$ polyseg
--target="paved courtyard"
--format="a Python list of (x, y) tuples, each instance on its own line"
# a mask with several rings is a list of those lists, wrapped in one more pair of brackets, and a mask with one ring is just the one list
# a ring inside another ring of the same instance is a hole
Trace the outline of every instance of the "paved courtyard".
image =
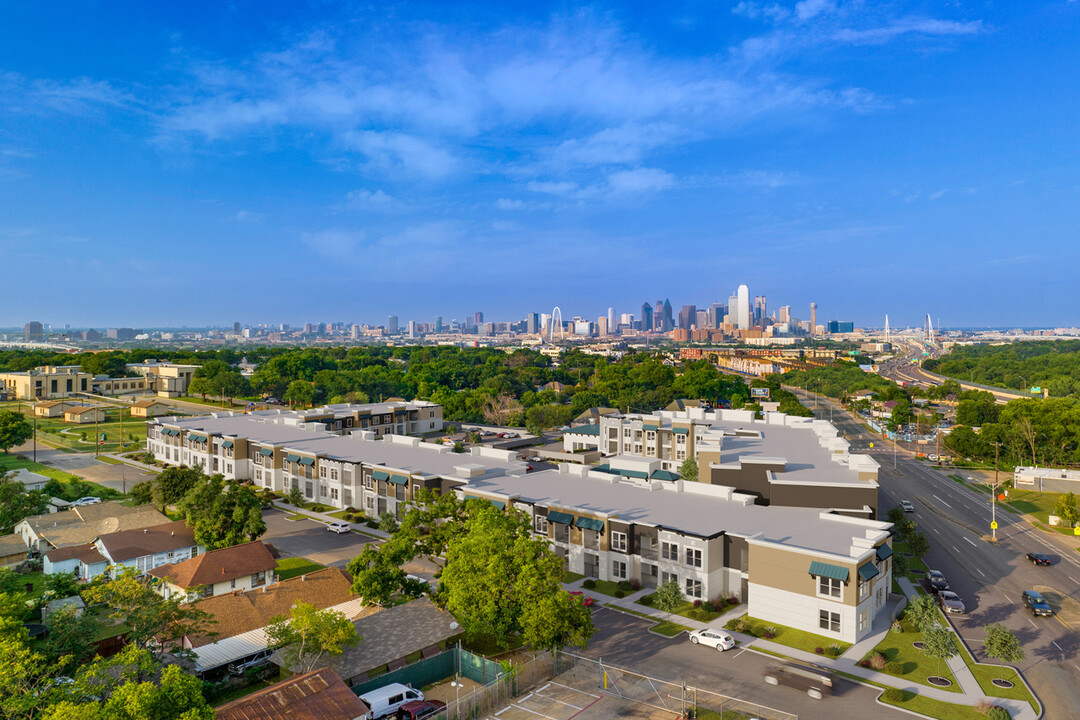
[(668, 711), (601, 692), (597, 688), (597, 673), (593, 667), (579, 666), (556, 677), (487, 716), (489, 720), (602, 720), (634, 719), (639, 720), (672, 720), (679, 716), (677, 712)]
[(266, 510), (263, 516), (268, 531), (261, 539), (274, 545), (283, 556), (303, 557), (324, 565), (344, 567), (359, 554), (366, 543), (374, 541), (371, 537), (354, 532), (342, 534), (329, 532), (324, 523), (307, 518), (295, 520), (288, 519), (289, 513), (278, 509)]

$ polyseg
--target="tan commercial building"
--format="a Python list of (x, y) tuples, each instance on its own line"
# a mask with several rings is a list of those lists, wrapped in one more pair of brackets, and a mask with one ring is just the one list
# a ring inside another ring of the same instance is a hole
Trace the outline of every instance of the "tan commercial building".
[(130, 363), (125, 366), (128, 371), (137, 374), (145, 379), (145, 391), (155, 393), (161, 397), (178, 397), (186, 394), (195, 372), (200, 366), (163, 362), (152, 360), (147, 360), (141, 363)]
[(133, 417), (151, 418), (169, 414), (173, 408), (170, 405), (156, 400), (141, 400), (131, 404), (130, 413)]
[(0, 380), (8, 397), (19, 400), (50, 400), (68, 397), (75, 393), (92, 391), (93, 375), (81, 371), (80, 366), (42, 366), (29, 371), (0, 373)]

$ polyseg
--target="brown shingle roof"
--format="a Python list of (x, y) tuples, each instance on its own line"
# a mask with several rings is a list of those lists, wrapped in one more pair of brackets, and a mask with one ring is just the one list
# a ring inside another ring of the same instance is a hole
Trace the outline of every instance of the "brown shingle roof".
[(65, 414), (79, 415), (84, 414), (91, 411), (101, 410), (102, 408), (86, 406), (77, 406), (65, 411)]
[(156, 405), (169, 406), (165, 403), (162, 403), (156, 400), (143, 400), (135, 402), (130, 407), (149, 408)]
[(20, 554), (25, 555), (28, 549), (21, 536), (13, 533), (8, 535), (0, 536), (0, 558), (3, 558)]
[(295, 603), (303, 601), (321, 610), (359, 597), (351, 592), (351, 577), (341, 568), (331, 567), (325, 569), (283, 581), (258, 589), (210, 597), (193, 603), (193, 607), (209, 614), (216, 622), (212, 629), (216, 636), (197, 636), (188, 638), (193, 648), (267, 626), (277, 616), (287, 616)]
[(77, 559), (86, 564), (102, 563), (107, 562), (106, 558), (99, 553), (90, 543), (83, 544), (65, 547), (48, 551), (44, 554), (51, 562), (56, 563), (73, 559)]
[(276, 561), (264, 542), (255, 541), (240, 545), (211, 551), (176, 564), (163, 566), (148, 571), (149, 575), (160, 578), (168, 578), (170, 582), (182, 588), (189, 589), (248, 576), (259, 572), (270, 571), (276, 569)]
[(302, 675), (296, 676), (221, 706), (216, 711), (216, 720), (353, 720), (365, 716), (370, 710), (331, 669), (323, 668)]
[(196, 544), (192, 531), (182, 519), (153, 526), (120, 531), (104, 535), (98, 538), (98, 545), (104, 548), (114, 562), (121, 562), (144, 556), (192, 547)]
[(79, 506), (65, 512), (49, 513), (28, 518), (24, 520), (45, 541), (47, 546), (60, 547), (89, 543), (102, 535), (123, 530), (151, 527), (169, 522), (168, 518), (149, 505), (145, 505), (132, 508), (113, 502), (104, 502), (96, 504)]

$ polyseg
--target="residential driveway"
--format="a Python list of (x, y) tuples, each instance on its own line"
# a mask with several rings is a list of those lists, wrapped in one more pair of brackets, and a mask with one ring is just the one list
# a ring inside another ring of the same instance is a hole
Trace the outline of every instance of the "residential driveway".
[(833, 696), (817, 701), (792, 688), (768, 686), (763, 680), (763, 672), (774, 659), (738, 648), (721, 653), (711, 648), (691, 644), (685, 635), (670, 639), (647, 632), (649, 622), (615, 610), (601, 609), (592, 615), (597, 630), (584, 654), (612, 664), (665, 680), (679, 682), (798, 715), (803, 718), (829, 718), (833, 720), (899, 720), (912, 717), (906, 713), (875, 703), (879, 691), (838, 678)]
[(267, 533), (261, 539), (274, 545), (283, 556), (303, 557), (322, 564), (343, 567), (359, 554), (365, 544), (374, 540), (370, 537), (354, 533), (340, 534), (329, 532), (322, 522), (309, 519), (293, 520), (287, 519), (288, 513), (277, 509), (264, 511), (263, 517), (267, 527)]

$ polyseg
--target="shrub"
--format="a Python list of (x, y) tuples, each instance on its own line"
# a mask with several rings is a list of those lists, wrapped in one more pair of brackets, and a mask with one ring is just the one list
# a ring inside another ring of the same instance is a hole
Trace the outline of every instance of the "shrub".
[(639, 602), (643, 605), (650, 607), (652, 607), (653, 597), (650, 593), (650, 595), (646, 595), (640, 598)]
[(977, 702), (974, 706), (975, 710), (981, 714), (986, 715), (994, 706), (992, 702), (988, 698), (983, 698)]
[(596, 585), (595, 580), (591, 578), (583, 580), (582, 587), (585, 589), (595, 589)]
[(1011, 716), (1007, 709), (1000, 706), (993, 706), (987, 714), (988, 720), (1011, 720)]
[(895, 675), (900, 675), (904, 674), (904, 667), (901, 663), (893, 662), (887, 662), (884, 668), (885, 672)]
[(815, 653), (819, 655), (823, 655), (824, 653), (824, 649), (820, 646), (815, 648)]
[(351, 514), (357, 512), (356, 508), (352, 506), (349, 506), (345, 508), (346, 512)]
[(834, 643), (829, 646), (825, 649), (825, 654), (829, 657), (835, 658), (840, 656), (842, 652), (842, 649), (840, 645)]
[(694, 599), (693, 604), (694, 608), (701, 608), (702, 606), (702, 600), (700, 599)]
[(727, 600), (728, 604), (733, 606), (739, 604), (739, 600), (736, 596), (732, 595), (733, 596), (729, 596)]
[(902, 624), (899, 619), (894, 619), (891, 625), (891, 630), (894, 632), (901, 633), (903, 632), (903, 628)]
[(621, 588), (619, 588), (614, 591), (614, 597), (617, 598), (623, 598), (625, 595), (625, 591)]
[(748, 632), (758, 638), (764, 638), (768, 631), (763, 627), (752, 627)]
[(632, 585), (628, 580), (623, 580), (619, 582), (619, 589), (625, 592), (629, 592), (633, 589)]
[(765, 639), (771, 639), (775, 638), (775, 632), (765, 629), (760, 637), (762, 637)]
[(630, 583), (630, 589), (635, 592), (640, 590), (641, 588), (640, 582), (636, 580), (632, 580)]
[(880, 653), (876, 652), (869, 658), (870, 666), (875, 670), (881, 671), (885, 669), (888, 663), (886, 657)]
[(710, 613), (715, 612), (716, 609), (712, 601), (704, 601), (701, 606), (703, 610)]
[(366, 521), (365, 525), (370, 528), (374, 529), (378, 529), (379, 523), (372, 519)]
[(897, 688), (887, 688), (881, 696), (884, 701), (891, 703), (898, 703), (903, 701), (904, 697), (903, 692)]

